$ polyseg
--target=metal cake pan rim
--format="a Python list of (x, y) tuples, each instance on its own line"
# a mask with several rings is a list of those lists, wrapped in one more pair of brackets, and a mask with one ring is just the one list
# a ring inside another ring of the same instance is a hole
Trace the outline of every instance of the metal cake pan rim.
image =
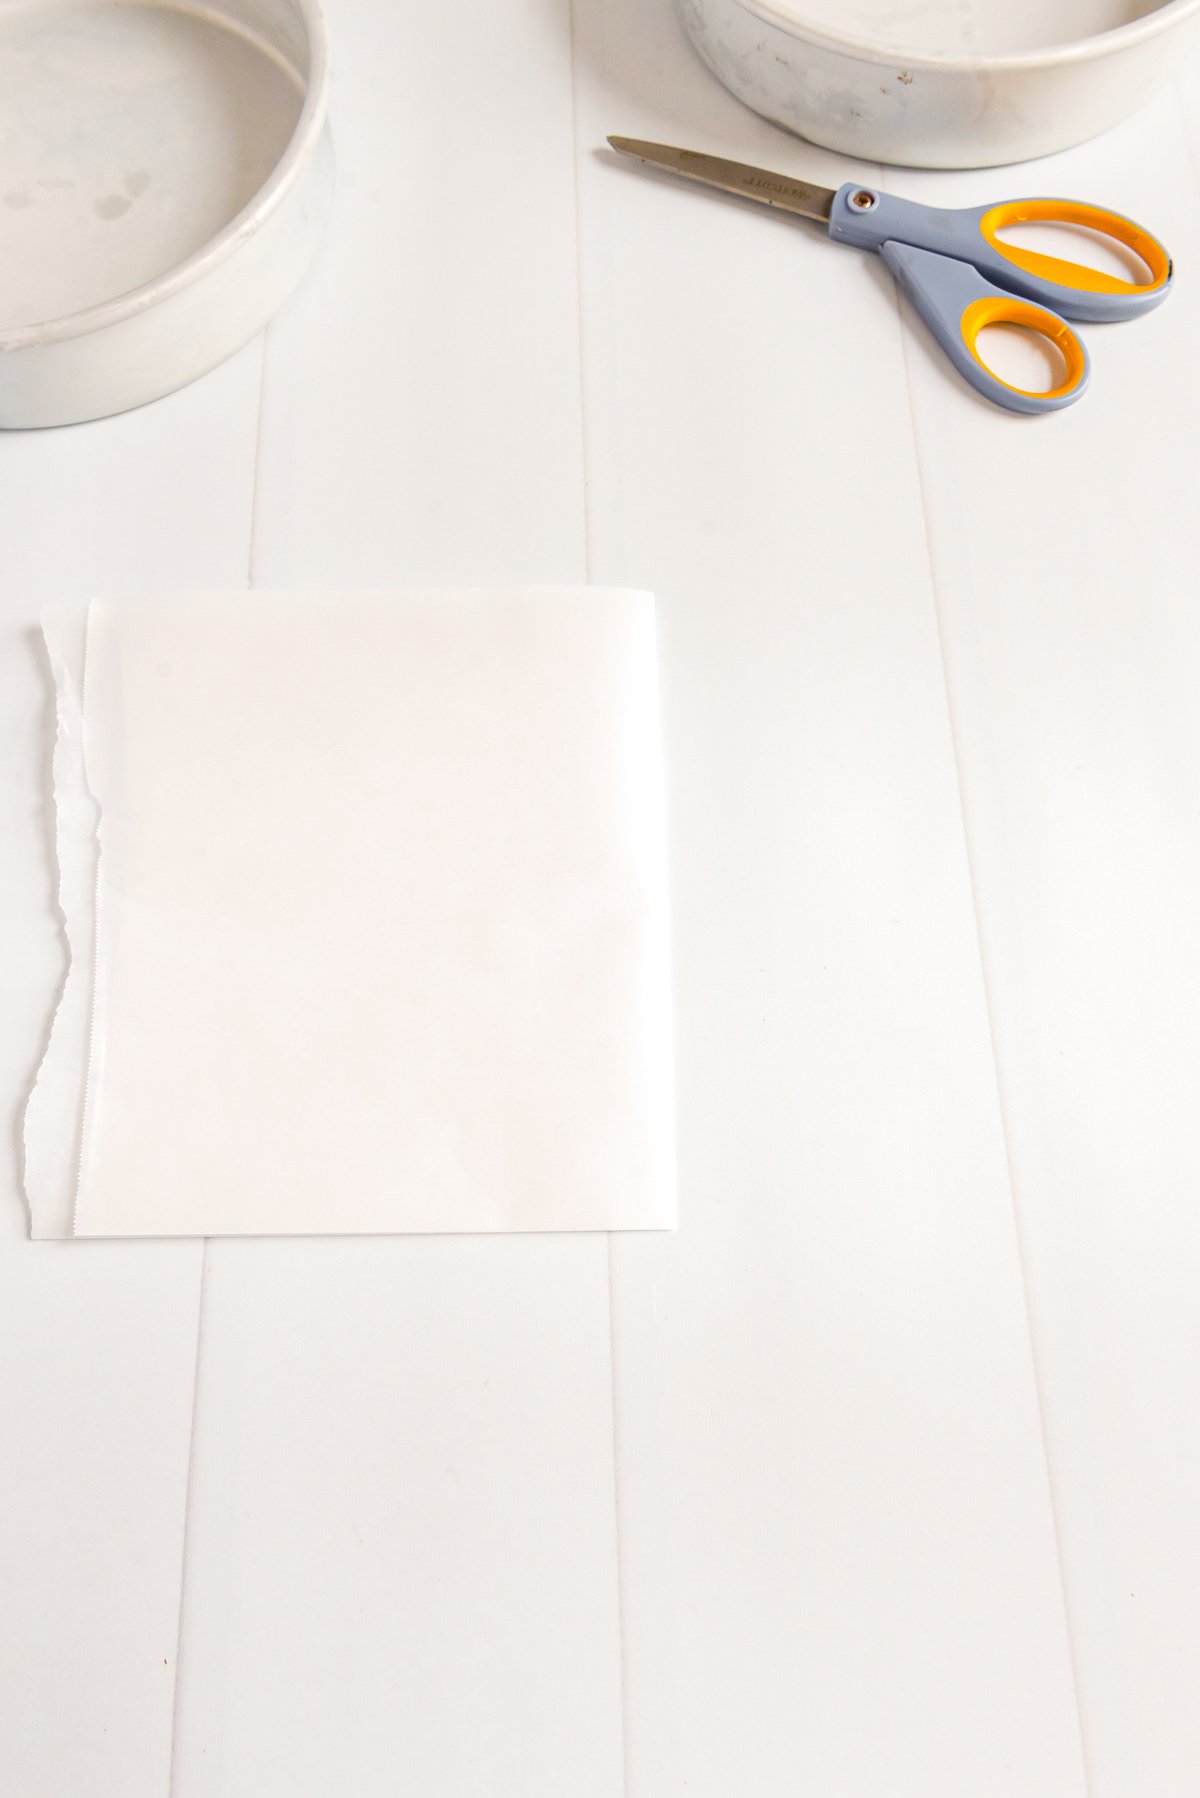
[[(263, 186), (223, 228), (187, 257), (159, 275), (123, 293), (78, 310), (40, 321), (0, 329), (0, 353), (58, 343), (92, 335), (150, 310), (199, 281), (225, 261), (267, 222), (302, 176), (325, 128), (328, 107), (329, 69), (327, 38), (321, 0), (296, 0), (308, 40), (308, 69), (303, 105), (294, 130), (281, 157)], [(203, 6), (170, 5), (168, 9), (193, 13), (217, 21), (211, 9)]]

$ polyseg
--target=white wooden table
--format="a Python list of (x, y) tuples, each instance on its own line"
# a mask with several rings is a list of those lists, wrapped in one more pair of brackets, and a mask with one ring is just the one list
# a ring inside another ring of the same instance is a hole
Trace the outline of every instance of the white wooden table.
[[(744, 112), (697, 64), (663, 0), (503, 0), (452, 9), (395, 0), (333, 0), (338, 205), (319, 268), (266, 337), (191, 391), (109, 423), (0, 440), (3, 1084), (10, 1125), (0, 1204), (0, 1787), (14, 1798), (977, 1798), (1191, 1798), (1200, 1787), (1200, 1306), (1200, 647), (1195, 446), (1200, 425), (1200, 75), (1098, 144), (1017, 172), (887, 177), (899, 191), (957, 204), (1025, 190), (1076, 193), (1147, 218), (1179, 258), (1178, 293), (1148, 321), (1089, 334), (1097, 367), (1089, 399), (1057, 419), (1018, 421), (977, 402), (950, 374), (873, 259), (834, 251), (816, 233), (620, 168), (596, 150), (610, 130), (703, 146), (836, 183), (854, 171)], [(16, 1125), (63, 967), (47, 848), (48, 693), (33, 627), (46, 599), (137, 589), (588, 580), (657, 590), (671, 815), (683, 1227), (672, 1236), (29, 1245), (18, 1183)]]

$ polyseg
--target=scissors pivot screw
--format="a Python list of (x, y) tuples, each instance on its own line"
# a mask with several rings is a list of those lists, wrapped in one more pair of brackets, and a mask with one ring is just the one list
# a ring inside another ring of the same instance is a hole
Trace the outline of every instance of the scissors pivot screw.
[(878, 204), (878, 196), (868, 190), (860, 189), (851, 196), (851, 204), (857, 208), (864, 211), (872, 208)]

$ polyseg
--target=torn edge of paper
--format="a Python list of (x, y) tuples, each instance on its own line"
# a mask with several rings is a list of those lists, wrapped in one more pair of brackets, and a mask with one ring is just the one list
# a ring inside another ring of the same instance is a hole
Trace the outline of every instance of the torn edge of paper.
[(80, 1168), (84, 1101), (90, 1057), (95, 955), (95, 911), (100, 809), (88, 785), (85, 753), (83, 696), (89, 610), (55, 607), (42, 614), (42, 632), (54, 684), (56, 727), (52, 766), (58, 904), (66, 957), (66, 969), (45, 1052), (25, 1108), (23, 1130), (25, 1190), (33, 1239), (72, 1237)]

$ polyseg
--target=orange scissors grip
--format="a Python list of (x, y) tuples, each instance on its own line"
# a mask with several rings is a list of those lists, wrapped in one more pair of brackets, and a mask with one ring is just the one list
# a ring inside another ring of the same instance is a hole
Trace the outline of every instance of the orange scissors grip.
[[(966, 350), (990, 379), (1013, 392), (1046, 401), (1057, 401), (1073, 395), (1088, 376), (1088, 361), (1082, 343), (1066, 322), (1053, 313), (1013, 296), (993, 294), (978, 298), (967, 305), (960, 318), (959, 326)], [(987, 366), (975, 345), (980, 332), (991, 325), (1015, 325), (1046, 338), (1062, 355), (1065, 365), (1064, 380), (1052, 389), (1035, 394), (1005, 381)]]
[[(881, 256), (903, 290), (909, 296), (960, 374), (984, 397), (1009, 411), (1028, 414), (1051, 413), (1075, 403), (1087, 388), (1090, 371), (1086, 348), (1067, 323), (1051, 310), (992, 285), (969, 263), (890, 240), (882, 245)], [(1057, 348), (1066, 363), (1064, 377), (1051, 391), (1024, 390), (994, 373), (978, 352), (977, 339), (986, 326), (1012, 324), (1041, 335)]]
[[(1121, 215), (1087, 203), (1047, 198), (1006, 201), (990, 207), (979, 219), (979, 230), (991, 250), (1030, 276), (1062, 288), (1107, 295), (1149, 295), (1165, 287), (1172, 275), (1171, 259), (1159, 241), (1133, 221)], [(1140, 257), (1151, 273), (1148, 282), (1131, 282), (1073, 261), (1051, 256), (1000, 239), (997, 234), (1008, 226), (1026, 223), (1054, 223), (1086, 228), (1117, 241)]]

